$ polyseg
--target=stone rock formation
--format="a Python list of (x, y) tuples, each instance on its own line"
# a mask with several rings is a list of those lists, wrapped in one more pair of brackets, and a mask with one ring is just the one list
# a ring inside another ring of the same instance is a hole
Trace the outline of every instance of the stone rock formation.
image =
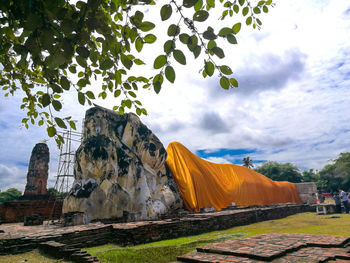
[(155, 219), (176, 209), (183, 207), (182, 200), (176, 184), (166, 165), (166, 151), (159, 139), (142, 123), (136, 115), (131, 113), (122, 115), (98, 106), (88, 110), (86, 113), (83, 134), (83, 140), (77, 151), (74, 169), (75, 180), (71, 190), (63, 205), (63, 213), (76, 212), (84, 212), (88, 220), (109, 219), (119, 221), (131, 221)]
[(25, 188), (24, 197), (37, 196), (42, 196), (47, 195), (47, 184), (49, 164), (50, 157), (49, 150), (48, 146), (44, 143), (39, 143), (35, 145), (32, 151), (29, 164), (27, 176), (27, 183)]

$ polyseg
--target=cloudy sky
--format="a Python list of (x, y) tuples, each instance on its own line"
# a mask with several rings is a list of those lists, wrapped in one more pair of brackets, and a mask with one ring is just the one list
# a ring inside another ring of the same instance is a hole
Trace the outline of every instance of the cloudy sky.
[[(157, 95), (151, 91), (142, 92), (139, 97), (148, 111), (148, 116), (142, 116), (142, 120), (160, 139), (166, 148), (170, 141), (179, 141), (199, 156), (215, 162), (240, 164), (242, 158), (248, 156), (258, 163), (269, 160), (293, 163), (301, 169), (320, 169), (342, 152), (350, 152), (350, 2), (346, 0), (318, 1), (284, 0), (276, 2), (276, 6), (266, 15), (261, 18), (264, 27), (259, 31), (243, 26), (238, 36), (238, 45), (223, 45), (226, 57), (221, 64), (229, 64), (234, 72), (234, 76), (239, 82), (239, 88), (226, 91), (221, 89), (217, 78), (205, 79), (198, 73), (202, 65), (188, 58), (188, 66), (172, 63), (176, 68), (176, 83), (163, 86), (161, 93)], [(25, 185), (28, 162), (32, 148), (38, 142), (47, 139), (45, 131), (33, 126), (29, 130), (19, 127), (24, 114), (19, 108), (20, 96), (5, 99), (0, 90), (0, 189), (4, 190), (13, 186), (23, 191)], [(75, 94), (65, 99), (62, 116), (70, 115), (77, 120), (82, 120), (86, 108), (77, 105)], [(49, 187), (54, 185), (59, 153), (54, 142), (48, 141), (51, 156)], [(145, 71), (150, 71), (155, 56), (153, 47), (146, 51), (145, 57), (151, 60)], [(111, 109), (116, 102), (110, 100), (96, 102)], [(160, 45), (165, 41), (159, 33)], [(238, 22), (240, 18), (235, 18), (230, 24)], [(99, 84), (93, 83), (97, 90)]]

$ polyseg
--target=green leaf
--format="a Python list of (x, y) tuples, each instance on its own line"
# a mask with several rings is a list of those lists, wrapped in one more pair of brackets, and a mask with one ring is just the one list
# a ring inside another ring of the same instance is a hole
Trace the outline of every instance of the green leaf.
[(208, 28), (204, 33), (203, 31), (203, 37), (208, 40), (215, 40), (217, 37), (213, 30), (213, 28), (209, 27)]
[(246, 20), (246, 24), (249, 25), (252, 23), (252, 18), (250, 15)]
[(69, 70), (71, 73), (76, 73), (77, 71), (76, 72), (76, 67), (75, 66), (71, 66), (70, 65)]
[(153, 85), (154, 89), (157, 94), (160, 92), (163, 81), (164, 80), (162, 74), (158, 74), (154, 77), (153, 81)]
[(95, 99), (95, 96), (93, 92), (89, 91), (88, 92), (87, 90), (86, 95), (89, 99)]
[(201, 51), (201, 46), (196, 46), (193, 50), (194, 57), (196, 58), (200, 55)]
[(233, 7), (233, 9), (235, 12), (236, 13), (240, 12), (239, 11), (239, 7), (236, 3)]
[(85, 96), (82, 92), (78, 92), (78, 100), (81, 105), (84, 105), (85, 103)]
[(215, 7), (215, 0), (206, 0), (207, 5), (211, 7)]
[(180, 34), (179, 37), (180, 41), (184, 44), (188, 44), (188, 43), (190, 36), (188, 34), (184, 33), (182, 34)]
[(264, 5), (265, 3), (265, 1), (259, 1), (258, 4), (258, 6)]
[(239, 30), (240, 32), (241, 27), (241, 23), (236, 23), (232, 28), (234, 34), (238, 34)]
[(171, 24), (168, 28), (168, 33), (167, 31), (168, 36), (177, 36), (180, 32), (180, 27), (174, 24)]
[(220, 84), (222, 88), (228, 90), (230, 86), (230, 82), (228, 78), (224, 76), (223, 75), (220, 79)]
[(116, 90), (114, 93), (114, 97), (118, 97), (121, 93), (121, 90)]
[(77, 62), (81, 67), (86, 68), (87, 66), (87, 64), (86, 59), (85, 59), (81, 56), (77, 56), (76, 59)]
[(131, 69), (133, 63), (125, 54), (121, 53), (121, 61), (122, 63), (126, 68), (130, 70), (130, 67)]
[(48, 106), (51, 102), (51, 99), (49, 94), (45, 93), (41, 98), (41, 102), (43, 106), (44, 107)]
[(141, 23), (140, 27), (139, 27), (141, 31), (146, 32), (152, 30), (155, 26), (156, 25), (151, 22), (146, 21), (146, 22)]
[(180, 50), (174, 50), (173, 53), (173, 55), (176, 61), (181, 64), (184, 65), (186, 65), (186, 58), (182, 51)]
[(169, 40), (165, 42), (164, 45), (164, 52), (167, 54), (171, 53), (175, 48), (175, 42), (173, 40)]
[(259, 7), (255, 7), (253, 10), (254, 13), (256, 14), (260, 14), (261, 12)]
[(70, 83), (66, 77), (64, 76), (62, 76), (60, 80), (60, 83), (63, 89), (68, 90), (70, 89)]
[(196, 11), (193, 16), (193, 19), (194, 21), (203, 22), (209, 17), (209, 13), (207, 11), (203, 10), (198, 10), (200, 11)]
[(199, 11), (202, 7), (203, 5), (203, 1), (202, 0), (198, 0), (194, 7), (195, 11)]
[(246, 16), (248, 14), (249, 10), (249, 8), (248, 7), (244, 7), (242, 11), (243, 16)]
[(198, 0), (183, 0), (183, 6), (187, 8), (191, 8), (192, 7), (196, 4)]
[(77, 47), (76, 51), (77, 51), (78, 54), (84, 58), (88, 58), (90, 53), (88, 49), (82, 46), (81, 47)]
[(82, 78), (77, 82), (77, 85), (81, 88), (85, 87), (88, 83), (87, 80), (88, 79)]
[(53, 83), (54, 84), (50, 84), (50, 86), (55, 93), (62, 93), (63, 91), (63, 89), (59, 86)]
[(155, 35), (151, 34), (147, 34), (144, 38), (144, 40), (145, 42), (150, 44), (155, 42), (157, 39)]
[(225, 65), (221, 66), (220, 65), (220, 70), (223, 74), (227, 75), (231, 75), (233, 73), (230, 67), (229, 67)]
[(54, 119), (57, 125), (61, 128), (66, 129), (67, 127), (63, 120), (61, 118), (55, 117)]
[(74, 121), (70, 120), (72, 121), (69, 121), (69, 124), (72, 129), (76, 130), (76, 126)]
[(136, 98), (137, 97), (135, 93), (132, 91), (128, 91), (128, 93), (131, 97)]
[(135, 42), (135, 47), (138, 52), (142, 52), (141, 51), (143, 47), (143, 43), (142, 38), (138, 37)]
[(215, 47), (211, 49), (212, 52), (221, 59), (225, 57), (224, 52), (220, 47)]
[(188, 44), (192, 47), (196, 46), (198, 43), (198, 39), (196, 35), (192, 35), (189, 39)]
[(233, 29), (226, 27), (225, 27), (221, 29), (218, 34), (220, 36), (225, 36), (230, 34), (233, 33)]
[(142, 60), (138, 59), (134, 59), (134, 63), (137, 65), (141, 65), (145, 64)]
[(245, 1), (246, 0), (239, 0), (239, 3), (242, 7), (244, 5)]
[(165, 4), (167, 5), (163, 5), (160, 12), (162, 21), (164, 21), (170, 18), (170, 17), (172, 13), (172, 8), (170, 4)]
[(205, 71), (208, 76), (212, 76), (215, 70), (214, 64), (212, 62), (208, 61), (206, 61), (205, 64)]
[(124, 113), (124, 107), (120, 106), (118, 110), (120, 115), (123, 115)]
[(230, 78), (230, 84), (233, 86), (237, 88), (238, 87), (238, 83), (236, 79), (234, 78)]
[(165, 75), (168, 81), (172, 83), (174, 83), (175, 79), (175, 72), (173, 68), (174, 67), (168, 66), (165, 69)]
[(89, 56), (90, 60), (94, 63), (96, 63), (98, 59), (99, 53), (97, 52), (91, 52)]
[(166, 63), (167, 61), (167, 59), (165, 55), (160, 55), (155, 59), (153, 67), (156, 69), (162, 68)]
[(130, 109), (132, 105), (132, 102), (128, 99), (124, 101), (126, 102), (125, 103), (126, 107), (128, 107)]
[(129, 83), (126, 82), (124, 83), (123, 84), (124, 89), (129, 90), (131, 90), (132, 89)]
[(52, 104), (53, 108), (57, 111), (60, 111), (62, 107), (62, 106), (61, 102), (56, 100), (52, 100)]
[(216, 42), (214, 40), (210, 40), (207, 45), (208, 49), (211, 50), (212, 48), (217, 46)]
[(264, 13), (268, 13), (268, 7), (267, 6), (263, 6), (263, 11)]
[(141, 23), (144, 17), (144, 16), (143, 12), (137, 11), (136, 11), (133, 17), (134, 19), (137, 23)]
[(66, 61), (66, 59), (63, 53), (57, 53), (55, 54), (54, 54), (48, 57), (48, 63), (51, 68), (55, 68), (55, 67), (63, 65)]
[(232, 34), (231, 34), (226, 37), (229, 43), (233, 44), (237, 44), (237, 41), (234, 35)]
[(47, 128), (47, 132), (49, 137), (51, 137), (55, 136), (57, 132), (55, 127), (51, 126)]
[(99, 68), (102, 70), (107, 70), (113, 67), (114, 63), (110, 58), (105, 59), (102, 63), (101, 63)]

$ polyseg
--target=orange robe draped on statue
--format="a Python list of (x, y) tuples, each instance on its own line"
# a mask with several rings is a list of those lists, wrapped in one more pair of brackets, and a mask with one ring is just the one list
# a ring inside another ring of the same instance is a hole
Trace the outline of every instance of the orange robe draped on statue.
[(188, 210), (198, 212), (200, 208), (209, 207), (214, 207), (218, 210), (232, 205), (233, 201), (237, 206), (264, 205), (284, 203), (302, 203), (296, 187), (294, 183), (274, 181), (246, 167), (232, 164), (218, 164), (207, 161), (195, 155), (180, 143), (176, 142), (171, 142), (167, 149), (167, 163), (182, 196), (185, 206)]

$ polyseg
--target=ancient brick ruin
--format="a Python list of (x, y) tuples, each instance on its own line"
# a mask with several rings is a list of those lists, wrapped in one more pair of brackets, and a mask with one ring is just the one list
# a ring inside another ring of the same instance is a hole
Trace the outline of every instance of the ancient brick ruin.
[(35, 145), (32, 151), (29, 163), (27, 177), (27, 183), (25, 188), (24, 197), (28, 197), (39, 196), (47, 195), (47, 184), (49, 164), (50, 157), (49, 150), (48, 146), (44, 143), (39, 143)]
[(44, 143), (37, 143), (32, 151), (29, 163), (27, 177), (27, 183), (25, 189), (24, 195), (20, 197), (20, 200), (13, 201), (0, 204), (0, 223), (6, 223), (23, 222), (26, 216), (38, 215), (43, 219), (56, 219), (60, 218), (62, 211), (62, 200), (58, 200), (52, 199), (51, 201), (47, 191), (47, 185), (49, 162), (50, 159), (48, 146)]

